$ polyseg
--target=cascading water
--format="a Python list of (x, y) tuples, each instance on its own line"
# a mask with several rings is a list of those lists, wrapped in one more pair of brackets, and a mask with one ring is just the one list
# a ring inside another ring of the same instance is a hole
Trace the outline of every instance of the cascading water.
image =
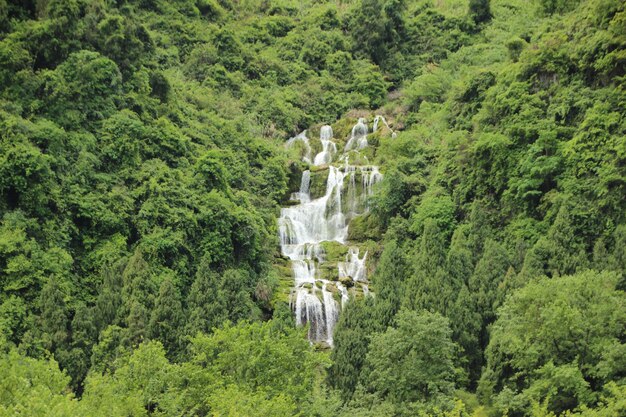
[(331, 162), (333, 155), (337, 153), (336, 144), (331, 140), (333, 135), (332, 128), (327, 125), (321, 127), (320, 134), (320, 139), (322, 146), (322, 152), (318, 153), (315, 157), (313, 164), (317, 166), (328, 164)]
[(308, 137), (306, 135), (306, 130), (296, 136), (289, 139), (286, 144), (288, 147), (293, 145), (299, 141), (303, 143), (305, 148), (306, 153), (303, 157), (303, 162), (311, 163), (311, 157), (312, 149), (310, 145)]
[(352, 128), (351, 136), (346, 145), (345, 150), (346, 152), (354, 149), (359, 150), (363, 149), (368, 146), (367, 136), (368, 128), (364, 118), (359, 118), (357, 124)]
[[(360, 249), (349, 246), (345, 261), (337, 262), (337, 272), (334, 278), (321, 275), (320, 268), (327, 262), (323, 243), (333, 241), (345, 245), (348, 234), (349, 220), (367, 211), (367, 197), (372, 193), (374, 185), (383, 178), (377, 167), (349, 165), (347, 157), (339, 158), (345, 163), (332, 165), (337, 149), (330, 126), (322, 126), (320, 133), (321, 151), (314, 157), (313, 166), (328, 165), (324, 195), (318, 198), (311, 199), (311, 170), (303, 171), (299, 191), (292, 194), (290, 198), (299, 204), (283, 208), (279, 220), (279, 231), (282, 254), (290, 258), (294, 280), (291, 297), (291, 306), (295, 313), (297, 325), (309, 324), (309, 341), (314, 342), (325, 342), (333, 346), (333, 332), (341, 307), (349, 300), (349, 288), (358, 283), (364, 294), (368, 294), (366, 268), (367, 251), (360, 257)], [(368, 128), (364, 119), (359, 119), (352, 132), (345, 150), (366, 148)], [(305, 132), (287, 141), (288, 146), (299, 140), (305, 143), (304, 161), (311, 164), (311, 147)]]

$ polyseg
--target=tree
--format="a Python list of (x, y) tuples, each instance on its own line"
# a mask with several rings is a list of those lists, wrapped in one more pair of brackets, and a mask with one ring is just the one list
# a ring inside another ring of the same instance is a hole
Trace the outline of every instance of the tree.
[(531, 402), (546, 402), (549, 410), (558, 413), (573, 409), (582, 405), (591, 405), (594, 400), (593, 392), (600, 392), (607, 383), (620, 379), (625, 369), (621, 358), (626, 347), (623, 341), (626, 322), (626, 310), (623, 291), (616, 290), (617, 277), (616, 273), (588, 271), (574, 275), (533, 280), (510, 297), (499, 311), (497, 320), (491, 329), (491, 339), (486, 351), (486, 369), (481, 379), (479, 389), (484, 398), (493, 402), (501, 411), (508, 410), (510, 415), (522, 415), (528, 412)]
[(396, 326), (388, 328), (385, 332), (376, 334), (372, 338), (364, 369), (366, 373), (363, 379), (364, 388), (369, 391), (394, 403), (426, 403), (449, 406), (448, 401), (452, 396), (459, 371), (454, 363), (457, 346), (451, 341), (451, 332), (448, 320), (438, 314), (401, 310), (396, 317)]
[(152, 308), (157, 290), (157, 285), (153, 276), (152, 268), (144, 258), (142, 251), (137, 249), (126, 265), (123, 272), (123, 278), (121, 314), (129, 328), (133, 327), (137, 337), (133, 336), (133, 339), (140, 340), (139, 335), (143, 335), (148, 320), (147, 315), (148, 310)]
[(301, 410), (315, 387), (315, 376), (319, 368), (327, 365), (321, 354), (314, 352), (300, 329), (289, 329), (284, 332), (276, 331), (271, 322), (261, 323), (241, 323), (235, 326), (228, 324), (217, 330), (210, 336), (200, 334), (192, 340), (190, 348), (191, 354), (190, 364), (199, 371), (219, 376), (218, 386), (227, 387), (234, 384), (246, 393), (263, 393), (267, 399), (277, 398), (280, 403), (281, 398), (296, 402)]
[(541, 275), (554, 276), (572, 274), (586, 266), (588, 262), (584, 247), (579, 241), (578, 234), (568, 206), (564, 203), (560, 208), (547, 234), (539, 239), (526, 255), (521, 273), (523, 282)]
[(118, 262), (103, 267), (101, 274), (102, 278), (102, 282), (95, 304), (95, 322), (99, 332), (111, 324), (119, 324), (121, 318), (119, 315), (122, 304), (123, 273), (125, 265), (123, 262)]
[(126, 319), (127, 332), (126, 333), (127, 338), (124, 342), (131, 346), (135, 346), (147, 339), (147, 330), (149, 323), (149, 313), (145, 306), (140, 302), (136, 300), (133, 300), (130, 309), (129, 314)]
[(425, 309), (444, 313), (451, 302), (450, 298), (454, 284), (449, 282), (444, 269), (446, 252), (444, 236), (441, 232), (435, 220), (428, 218), (424, 223), (424, 228), (418, 245), (415, 249), (416, 253), (412, 270), (412, 274), (406, 281), (403, 289), (404, 294), (401, 306), (416, 310)]
[(469, 15), (472, 20), (477, 24), (484, 23), (488, 21), (492, 18), (490, 7), (490, 0), (469, 0)]
[(91, 363), (91, 350), (97, 339), (98, 334), (97, 329), (94, 323), (93, 310), (81, 302), (76, 308), (71, 324), (72, 337), (69, 366), (68, 372), (72, 378), (72, 386), (80, 392), (80, 388), (89, 370)]
[(343, 309), (336, 327), (333, 340), (334, 346), (330, 356), (332, 363), (328, 373), (328, 380), (331, 386), (339, 390), (344, 402), (350, 401), (360, 380), (360, 376), (364, 365), (366, 355), (368, 351), (370, 336), (373, 332), (385, 330), (386, 326), (381, 328), (373, 324), (379, 321), (377, 317), (372, 317), (372, 307), (378, 307), (378, 301), (367, 298), (363, 300), (353, 300)]
[[(495, 312), (502, 298), (502, 285), (510, 265), (509, 255), (504, 247), (494, 240), (488, 239), (485, 243), (483, 255), (470, 278), (468, 287), (473, 295), (476, 311), (481, 315), (483, 323), (483, 328), (495, 320)], [(486, 344), (486, 336), (483, 340)]]
[(0, 393), (0, 415), (15, 415), (16, 412), (35, 417), (54, 416), (72, 416), (79, 415), (76, 404), (68, 390), (69, 377), (59, 370), (58, 364), (52, 359), (48, 360), (30, 358), (20, 355), (16, 349), (5, 350), (6, 346), (0, 345)]
[(375, 318), (380, 321), (383, 329), (390, 325), (401, 304), (404, 281), (410, 276), (410, 268), (407, 261), (404, 249), (395, 239), (385, 243), (384, 250), (378, 263), (372, 280), (373, 284), (373, 290), (376, 294), (375, 311), (376, 309)]
[(160, 340), (168, 353), (172, 357), (177, 357), (181, 352), (181, 331), (185, 318), (180, 297), (178, 290), (174, 285), (170, 278), (166, 278), (162, 283), (153, 309), (151, 315), (147, 330), (148, 338)]
[(355, 42), (357, 49), (357, 53), (364, 53), (371, 57), (372, 61), (379, 65), (384, 62), (389, 53), (389, 50), (395, 47), (401, 37), (404, 27), (404, 23), (402, 14), (406, 6), (405, 0), (361, 0), (357, 5), (356, 9), (350, 17), (349, 26), (350, 32)]
[(218, 327), (226, 318), (224, 299), (220, 289), (220, 282), (218, 273), (211, 271), (208, 259), (205, 257), (201, 262), (187, 298), (187, 305), (189, 310), (186, 331), (187, 335), (195, 335), (198, 331), (207, 334), (211, 332), (213, 327)]
[(241, 320), (251, 319), (253, 315), (254, 305), (251, 298), (253, 287), (252, 282), (252, 278), (249, 272), (242, 269), (229, 269), (224, 272), (221, 281), (221, 291), (223, 295), (228, 319), (234, 322)]
[(100, 119), (112, 114), (116, 109), (116, 102), (122, 81), (121, 75), (117, 66), (114, 62), (96, 52), (83, 50), (70, 55), (67, 60), (57, 67), (54, 71), (49, 73), (45, 83), (46, 114), (58, 122), (63, 127), (74, 128), (85, 123)]
[(68, 314), (65, 302), (65, 295), (56, 279), (52, 278), (46, 283), (42, 289), (39, 301), (41, 312), (41, 326), (44, 336), (45, 347), (50, 351), (54, 352), (67, 349), (69, 340), (69, 334), (68, 330), (69, 320)]

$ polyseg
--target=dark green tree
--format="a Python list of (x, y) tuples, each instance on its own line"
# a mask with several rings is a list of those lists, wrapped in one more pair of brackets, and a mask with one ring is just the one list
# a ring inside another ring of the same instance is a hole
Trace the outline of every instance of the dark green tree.
[(384, 330), (371, 325), (376, 319), (371, 317), (374, 300), (368, 298), (364, 300), (353, 300), (343, 310), (335, 329), (334, 340), (334, 347), (331, 353), (332, 365), (329, 370), (328, 377), (330, 385), (339, 390), (343, 401), (347, 402), (351, 399), (360, 380), (360, 376), (368, 350), (369, 342), (369, 336), (375, 331)]
[(149, 338), (160, 340), (168, 353), (172, 357), (176, 357), (180, 354), (182, 349), (181, 332), (185, 319), (180, 293), (170, 278), (166, 278), (160, 286), (159, 294), (155, 302), (154, 308), (151, 312), (150, 320), (148, 325), (147, 334)]
[(390, 49), (395, 47), (403, 32), (404, 28), (403, 14), (406, 4), (404, 0), (361, 0), (357, 5), (349, 21), (349, 28), (357, 49), (357, 53), (366, 54), (378, 65), (384, 62), (385, 58), (389, 55)]
[(66, 295), (64, 293), (56, 278), (51, 278), (43, 287), (39, 298), (39, 302), (41, 313), (41, 329), (43, 334), (44, 346), (51, 352), (66, 351), (69, 343), (69, 331), (68, 333), (69, 317), (65, 300)]
[(207, 334), (211, 332), (213, 327), (218, 327), (227, 317), (223, 294), (220, 288), (220, 282), (218, 273), (211, 270), (208, 262), (206, 258), (202, 260), (191, 289), (187, 297), (188, 319), (186, 326), (186, 333), (189, 335), (195, 335), (198, 331)]
[(509, 256), (505, 248), (499, 243), (489, 238), (485, 243), (483, 256), (476, 266), (474, 272), (470, 278), (468, 288), (473, 295), (475, 308), (482, 318), (484, 327), (495, 319), (495, 312), (498, 307), (498, 303), (501, 299), (502, 286), (510, 264)]
[(149, 323), (149, 312), (145, 306), (140, 302), (133, 299), (128, 316), (126, 318), (125, 323), (127, 327), (125, 334), (124, 344), (131, 346), (137, 346), (145, 340), (147, 339), (147, 330)]
[(80, 392), (82, 385), (91, 365), (91, 351), (93, 346), (97, 341), (98, 332), (94, 322), (94, 309), (87, 307), (84, 303), (80, 303), (76, 308), (71, 324), (71, 339), (70, 364), (68, 372), (72, 378), (72, 385), (76, 390)]
[(424, 221), (424, 227), (418, 245), (414, 250), (416, 251), (412, 267), (412, 275), (406, 280), (403, 290), (402, 306), (416, 310), (426, 309), (432, 311), (445, 312), (449, 304), (453, 286), (449, 281), (445, 269), (446, 250), (444, 236), (441, 232), (435, 220), (429, 218)]
[(385, 243), (384, 249), (376, 268), (375, 274), (372, 278), (373, 284), (373, 289), (376, 294), (375, 311), (376, 309), (375, 318), (380, 321), (382, 328), (385, 328), (392, 323), (393, 318), (400, 307), (403, 294), (404, 282), (411, 274), (409, 265), (406, 258), (404, 249), (395, 239)]
[(626, 315), (623, 292), (615, 289), (618, 278), (616, 273), (588, 271), (576, 275), (535, 279), (508, 298), (498, 314), (498, 319), (493, 325), (490, 342), (486, 352), (487, 364), (480, 383), (479, 392), (484, 398), (493, 402), (500, 411), (508, 410), (509, 415), (528, 415), (533, 402), (547, 404), (549, 410), (558, 413), (574, 409), (581, 405), (590, 405), (594, 400), (594, 392), (599, 392), (606, 383), (622, 378), (624, 370), (623, 360), (615, 360), (623, 356)]
[(451, 332), (448, 320), (438, 314), (403, 310), (396, 317), (396, 326), (388, 328), (385, 332), (376, 334), (372, 338), (364, 369), (363, 384), (368, 391), (393, 403), (402, 404), (420, 403), (444, 405), (447, 399), (452, 397), (459, 372), (454, 363), (457, 346), (451, 341)]
[(492, 18), (490, 7), (490, 0), (469, 0), (469, 15), (472, 20), (477, 24), (484, 23), (488, 21)]
[(102, 281), (95, 303), (95, 324), (99, 332), (111, 324), (119, 324), (121, 318), (120, 311), (122, 304), (123, 273), (125, 265), (122, 261), (114, 264), (104, 267), (101, 273)]

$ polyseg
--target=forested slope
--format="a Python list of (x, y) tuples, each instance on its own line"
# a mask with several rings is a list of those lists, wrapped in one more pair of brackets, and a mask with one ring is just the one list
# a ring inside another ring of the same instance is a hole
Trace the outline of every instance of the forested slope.
[[(117, 416), (167, 415), (266, 416), (560, 415), (615, 416), (626, 413), (626, 91), (626, 13), (621, 0), (432, 0), (279, 1), (225, 0), (0, 0), (0, 415)], [(303, 168), (294, 152), (282, 146), (287, 137), (318, 124), (353, 125), (355, 114), (384, 114), (398, 136), (380, 137), (373, 160), (385, 175), (370, 201), (370, 213), (353, 221), (351, 234), (379, 240), (371, 259), (373, 297), (352, 300), (341, 313), (332, 352), (309, 345), (303, 330), (295, 328), (289, 305), (276, 297), (281, 276), (276, 218)]]

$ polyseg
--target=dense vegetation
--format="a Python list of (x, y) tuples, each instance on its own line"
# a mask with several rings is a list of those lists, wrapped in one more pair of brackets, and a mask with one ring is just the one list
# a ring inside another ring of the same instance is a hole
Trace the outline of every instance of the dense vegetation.
[[(0, 0), (0, 415), (57, 416), (338, 416), (616, 416), (626, 414), (626, 12), (622, 0), (358, 0), (341, 2), (304, 0)], [(310, 345), (303, 330), (295, 328), (289, 307), (275, 297), (279, 281), (276, 215), (301, 166), (282, 144), (286, 137), (317, 123), (354, 123), (354, 111), (384, 113), (399, 135), (380, 138), (374, 159), (386, 176), (370, 202), (371, 212), (354, 222), (355, 233), (379, 239), (371, 276), (374, 297), (352, 300), (341, 315), (332, 352)]]

